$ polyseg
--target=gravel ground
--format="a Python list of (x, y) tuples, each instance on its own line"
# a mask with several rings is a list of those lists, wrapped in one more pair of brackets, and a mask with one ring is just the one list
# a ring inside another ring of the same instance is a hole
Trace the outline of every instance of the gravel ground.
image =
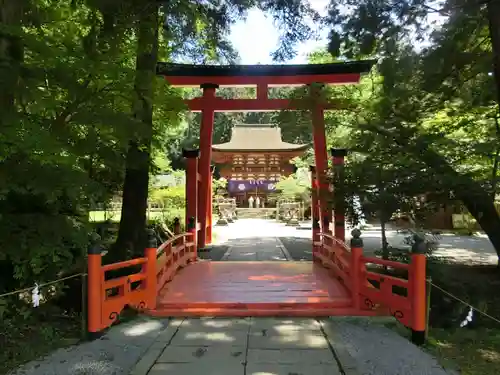
[(312, 241), (311, 239), (295, 237), (279, 237), (279, 239), (287, 250), (291, 257), (295, 261), (302, 261), (300, 260), (308, 261), (312, 261)]
[(153, 343), (168, 324), (169, 319), (155, 319), (142, 317), (133, 321), (112, 328), (100, 339), (67, 348), (57, 350), (44, 358), (30, 362), (11, 372), (7, 375), (127, 375), (136, 363)]
[(223, 245), (215, 245), (208, 247), (209, 251), (204, 251), (198, 252), (198, 255), (200, 259), (217, 261), (220, 261), (228, 249), (229, 248), (229, 244), (225, 244)]
[(457, 373), (450, 370), (443, 369), (434, 357), (414, 345), (409, 341), (392, 330), (377, 322), (377, 318), (347, 318), (335, 317), (330, 320), (331, 327), (336, 333), (345, 349), (354, 359), (360, 375), (457, 375)]

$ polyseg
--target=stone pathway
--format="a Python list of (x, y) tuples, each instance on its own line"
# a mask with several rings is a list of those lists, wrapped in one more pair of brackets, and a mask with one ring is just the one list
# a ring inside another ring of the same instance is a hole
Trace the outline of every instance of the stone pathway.
[(262, 238), (258, 237), (246, 238), (235, 241), (231, 241), (228, 249), (221, 260), (224, 261), (283, 261), (292, 260), (286, 249), (278, 238), (271, 237)]
[(340, 348), (336, 351), (337, 341), (330, 327), (330, 322), (310, 319), (247, 318), (242, 319), (197, 319), (173, 320), (167, 329), (163, 331), (129, 375), (161, 375), (165, 374), (186, 375), (200, 374), (209, 375), (328, 375), (352, 374), (352, 361), (348, 353)]

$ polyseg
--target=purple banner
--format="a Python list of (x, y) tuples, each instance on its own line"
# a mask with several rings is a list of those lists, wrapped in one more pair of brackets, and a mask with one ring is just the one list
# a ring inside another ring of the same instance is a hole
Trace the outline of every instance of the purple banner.
[(274, 181), (264, 180), (228, 180), (228, 192), (244, 192), (249, 191), (251, 192), (257, 189), (263, 191), (274, 191), (276, 188), (276, 184)]

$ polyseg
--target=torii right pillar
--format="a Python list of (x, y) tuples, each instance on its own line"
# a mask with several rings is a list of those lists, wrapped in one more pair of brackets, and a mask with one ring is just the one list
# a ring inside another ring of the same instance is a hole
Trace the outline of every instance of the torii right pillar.
[(335, 237), (344, 242), (345, 242), (345, 186), (344, 175), (345, 157), (347, 154), (347, 149), (340, 149), (332, 148), (331, 152), (333, 168), (334, 184), (334, 231)]
[(318, 201), (320, 210), (320, 215), (321, 231), (324, 233), (329, 233), (332, 220), (332, 211), (329, 197), (331, 193), (329, 189), (330, 184), (327, 179), (328, 159), (325, 128), (324, 117), (324, 99), (322, 93), (323, 84), (314, 84), (310, 86), (310, 94), (312, 101), (311, 115), (312, 119), (314, 152), (315, 156)]

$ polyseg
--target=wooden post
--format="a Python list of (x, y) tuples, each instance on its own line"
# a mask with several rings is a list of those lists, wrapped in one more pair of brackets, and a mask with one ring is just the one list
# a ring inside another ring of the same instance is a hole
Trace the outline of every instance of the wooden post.
[(431, 297), (432, 283), (432, 279), (433, 278), (429, 277), (426, 280), (426, 323), (425, 334), (425, 338), (427, 341), (429, 330), (429, 325), (431, 306)]
[(206, 83), (201, 85), (203, 92), (202, 98), (203, 102), (202, 117), (200, 131), (200, 157), (198, 169), (201, 176), (200, 188), (198, 192), (198, 216), (201, 228), (198, 239), (198, 248), (201, 249), (205, 247), (207, 243), (207, 218), (209, 211), (209, 193), (211, 173), (211, 160), (212, 142), (214, 119), (214, 109), (213, 102), (216, 96), (216, 91), (218, 85), (210, 83)]
[(321, 242), (321, 238), (320, 234), (321, 230), (319, 219), (320, 211), (317, 187), (318, 183), (315, 166), (310, 166), (311, 178), (311, 196), (312, 200), (311, 205), (312, 232), (312, 253), (313, 261), (318, 260), (317, 254), (318, 252), (318, 248), (317, 244)]
[(102, 329), (102, 289), (103, 287), (102, 282), (104, 278), (102, 274), (102, 250), (101, 246), (97, 244), (94, 244), (89, 247), (87, 252), (88, 270), (87, 282), (88, 282), (87, 292), (88, 297), (87, 304), (88, 311), (87, 318), (87, 327), (89, 339), (94, 339), (100, 336)]
[(191, 261), (195, 261), (198, 259), (197, 254), (197, 250), (196, 233), (197, 235), (196, 222), (195, 217), (189, 217), (188, 220), (187, 225), (186, 227), (188, 232), (191, 233), (190, 242), (192, 242), (194, 247), (193, 252), (191, 259)]
[(360, 236), (361, 236), (361, 231), (358, 229), (353, 229), (351, 233), (352, 237), (350, 242), (351, 252), (351, 258), (350, 271), (352, 291), (352, 304), (353, 308), (358, 309), (360, 308), (360, 300), (361, 286), (363, 281), (361, 256), (363, 256), (363, 241)]
[(208, 209), (207, 213), (206, 236), (206, 243), (207, 245), (212, 243), (213, 210), (213, 193), (212, 188), (213, 178), (213, 174), (215, 166), (211, 166), (209, 180), (208, 189), (207, 194), (208, 192)]
[(145, 302), (147, 309), (156, 309), (157, 291), (157, 274), (156, 270), (157, 254), (157, 242), (154, 230), (150, 229), (148, 232), (148, 247), (145, 249), (144, 256), (147, 260), (144, 268), (143, 269), (146, 275), (145, 282), (145, 288), (147, 296)]
[[(310, 94), (313, 102), (313, 106), (311, 109), (313, 133), (313, 142), (315, 158), (316, 174), (318, 183), (317, 187), (318, 191), (318, 198), (320, 210), (320, 222), (324, 224), (326, 222), (330, 223), (332, 220), (332, 213), (331, 206), (328, 200), (329, 195), (326, 174), (328, 166), (328, 160), (324, 118), (324, 111), (321, 94), (322, 92), (322, 85), (315, 84), (310, 86)], [(323, 227), (322, 232), (329, 233), (329, 227)]]
[[(194, 218), (195, 222), (195, 228), (198, 221), (198, 166), (199, 150), (195, 149), (196, 150), (183, 150), (183, 157), (186, 158), (186, 182), (185, 186), (186, 206), (185, 220), (186, 229), (188, 226), (189, 218)], [(192, 240), (197, 244), (197, 234), (196, 231)]]
[(425, 240), (420, 234), (415, 234), (412, 249), (410, 268), (409, 277), (411, 296), (412, 322), (411, 326), (412, 334), (412, 342), (419, 346), (425, 344), (426, 316), (426, 269)]
[(347, 149), (331, 149), (332, 160), (335, 185), (334, 188), (334, 229), (335, 237), (342, 241), (345, 241), (345, 190), (344, 171), (345, 157), (347, 154)]

